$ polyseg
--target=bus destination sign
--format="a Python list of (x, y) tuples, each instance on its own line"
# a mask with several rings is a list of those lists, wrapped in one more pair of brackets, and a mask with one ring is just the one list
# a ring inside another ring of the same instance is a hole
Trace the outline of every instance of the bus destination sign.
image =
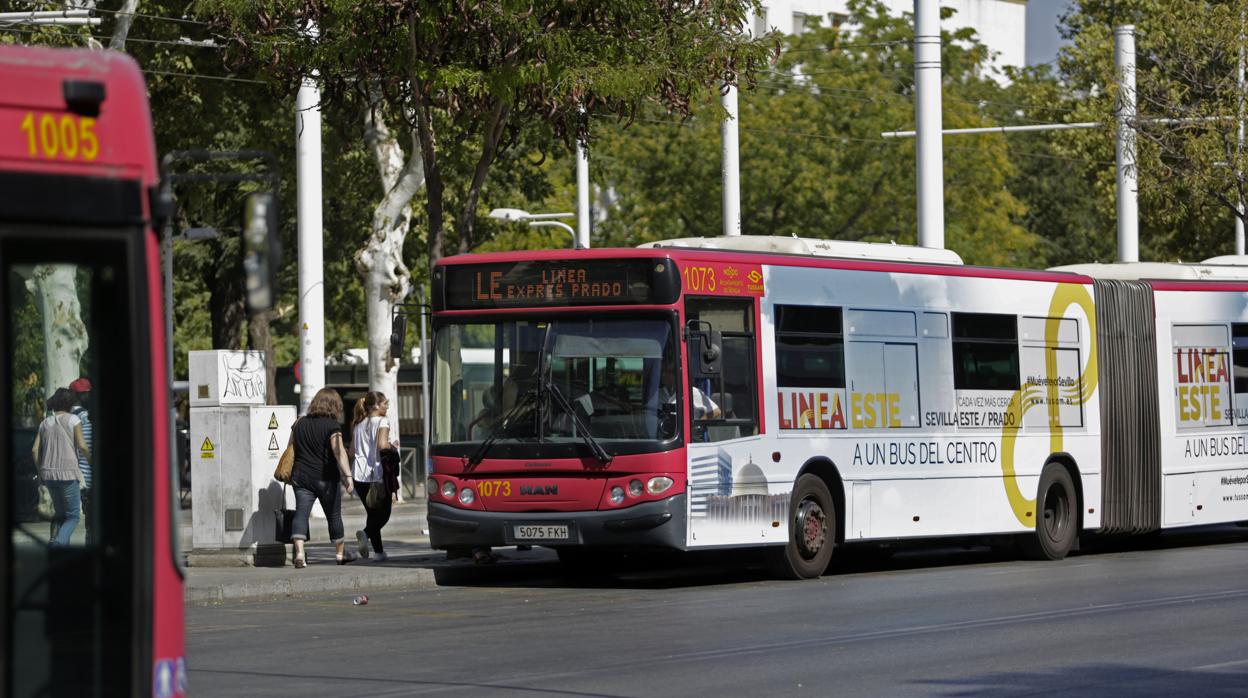
[(668, 259), (641, 259), (571, 261), (547, 260), (447, 266), (444, 296), (446, 309), (480, 309), (517, 307), (668, 303), (676, 297), (671, 290), (676, 279), (674, 266)]

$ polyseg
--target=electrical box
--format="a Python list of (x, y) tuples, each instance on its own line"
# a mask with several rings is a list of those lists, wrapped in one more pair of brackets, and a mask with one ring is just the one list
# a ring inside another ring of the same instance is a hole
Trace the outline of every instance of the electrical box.
[[(272, 559), (274, 564), (284, 559), (284, 546), (275, 540), (274, 512), (286, 507), (294, 509), (294, 491), (271, 478), (286, 445), (297, 413), (293, 406), (242, 405), (238, 406), (192, 406), (190, 414), (191, 479), (192, 485), (192, 553), (227, 552), (239, 554), (243, 559), (233, 564), (257, 564), (262, 555)], [(203, 564), (201, 556), (193, 556), (194, 564)]]
[(266, 401), (267, 376), (264, 352), (250, 351), (208, 350), (188, 352), (189, 394), (191, 407), (210, 407), (240, 405), (264, 405)]

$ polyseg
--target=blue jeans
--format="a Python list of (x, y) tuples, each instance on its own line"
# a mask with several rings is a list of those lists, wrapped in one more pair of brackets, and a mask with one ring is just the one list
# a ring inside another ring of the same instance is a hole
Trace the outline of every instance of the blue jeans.
[(51, 496), (55, 512), (50, 528), (50, 544), (56, 546), (68, 546), (72, 535), (81, 517), (81, 504), (78, 480), (48, 480), (44, 482)]
[(344, 528), (341, 516), (341, 487), (339, 481), (314, 480), (301, 478), (297, 476), (292, 480), (296, 501), (296, 510), (292, 525), (292, 540), (299, 539), (307, 541), (309, 534), (309, 518), (314, 502), (319, 500), (327, 519), (329, 535), (332, 542), (336, 544), (344, 540)]

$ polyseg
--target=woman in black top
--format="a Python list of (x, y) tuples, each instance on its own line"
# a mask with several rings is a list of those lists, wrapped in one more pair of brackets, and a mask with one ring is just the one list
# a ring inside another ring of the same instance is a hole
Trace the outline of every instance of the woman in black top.
[(309, 517), (314, 501), (319, 500), (326, 515), (330, 539), (335, 544), (337, 564), (346, 564), (356, 559), (355, 553), (345, 552), (343, 523), (341, 516), (342, 486), (349, 496), (353, 491), (351, 473), (342, 439), (343, 404), (337, 392), (326, 388), (319, 390), (310, 404), (306, 415), (294, 424), (290, 438), (296, 449), (291, 481), (296, 495), (296, 507), (291, 536), (294, 546), (294, 567), (306, 568), (304, 545), (309, 533)]

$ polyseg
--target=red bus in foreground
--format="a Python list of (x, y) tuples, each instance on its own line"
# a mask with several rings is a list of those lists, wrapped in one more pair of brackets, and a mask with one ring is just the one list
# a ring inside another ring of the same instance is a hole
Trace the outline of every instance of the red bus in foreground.
[[(0, 445), (3, 489), (0, 510), (5, 535), (0, 550), (0, 691), (7, 695), (184, 695), (183, 582), (175, 546), (174, 478), (169, 457), (169, 417), (158, 230), (153, 214), (159, 174), (146, 91), (138, 65), (121, 53), (0, 46), (0, 351)], [(57, 439), (56, 429), (77, 429), (81, 424), (92, 454), (78, 482), (51, 478), (41, 484), (36, 438)], [(61, 413), (54, 408), (69, 388), (72, 408)]]

